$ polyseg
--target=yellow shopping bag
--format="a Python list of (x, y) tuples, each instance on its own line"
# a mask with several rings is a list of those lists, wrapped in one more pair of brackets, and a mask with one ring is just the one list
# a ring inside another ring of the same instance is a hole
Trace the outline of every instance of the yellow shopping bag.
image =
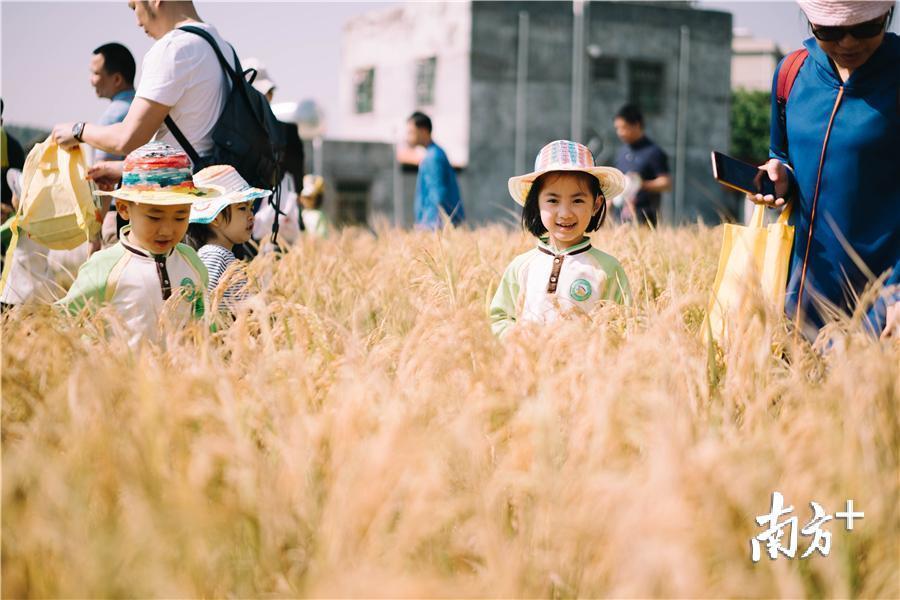
[(790, 204), (780, 215), (775, 223), (764, 227), (765, 205), (756, 205), (749, 226), (726, 224), (718, 267), (708, 311), (704, 332), (721, 344), (727, 339), (730, 329), (749, 318), (749, 309), (754, 297), (761, 295), (765, 302), (781, 310), (784, 304), (789, 264), (794, 235), (794, 227), (787, 224), (791, 210)]

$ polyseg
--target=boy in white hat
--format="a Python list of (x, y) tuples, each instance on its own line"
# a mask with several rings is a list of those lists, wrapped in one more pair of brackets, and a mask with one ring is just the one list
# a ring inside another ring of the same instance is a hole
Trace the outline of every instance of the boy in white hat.
[(323, 177), (316, 175), (308, 174), (303, 177), (303, 186), (300, 196), (300, 202), (303, 208), (301, 213), (306, 233), (323, 239), (328, 237), (330, 229), (330, 223), (325, 213), (320, 209), (323, 201), (324, 183)]
[(95, 254), (80, 268), (75, 282), (60, 303), (73, 313), (110, 304), (120, 316), (129, 334), (129, 344), (135, 346), (143, 340), (159, 342), (159, 319), (167, 302), (173, 304), (173, 316), (177, 319), (199, 318), (204, 312), (204, 295), (208, 281), (207, 271), (194, 250), (180, 243), (186, 232), (192, 203), (200, 198), (213, 198), (221, 194), (220, 190), (199, 188), (193, 184), (189, 158), (185, 153), (163, 143), (152, 142), (137, 149), (127, 156), (123, 166), (122, 187), (110, 193), (116, 200), (116, 210), (130, 224), (122, 228), (119, 242)]
[[(272, 191), (251, 187), (231, 165), (216, 165), (205, 168), (193, 176), (195, 185), (220, 188), (223, 192), (223, 196), (195, 202), (191, 209), (188, 237), (189, 243), (198, 250), (198, 254), (209, 273), (208, 292), (213, 295), (224, 273), (237, 259), (234, 253), (234, 248), (249, 241), (253, 230), (254, 218), (252, 207), (255, 200), (268, 197)], [(236, 281), (222, 292), (223, 307), (230, 309), (245, 296), (246, 281)]]
[(523, 207), (522, 226), (539, 240), (536, 248), (515, 258), (506, 270), (490, 306), (491, 327), (496, 336), (503, 338), (517, 322), (547, 323), (571, 311), (589, 312), (602, 301), (630, 304), (631, 296), (628, 280), (620, 263), (613, 257), (593, 247), (585, 233), (596, 230), (602, 224), (607, 210), (606, 199), (618, 196), (625, 187), (625, 176), (616, 168), (595, 166), (591, 152), (584, 146), (568, 140), (558, 140), (546, 145), (537, 156), (534, 172), (509, 179), (508, 187), (513, 199)]

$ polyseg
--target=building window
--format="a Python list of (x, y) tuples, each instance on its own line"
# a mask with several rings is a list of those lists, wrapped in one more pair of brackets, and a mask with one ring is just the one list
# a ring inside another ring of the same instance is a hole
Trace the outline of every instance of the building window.
[(638, 106), (645, 114), (661, 114), (663, 110), (664, 65), (661, 63), (641, 61), (631, 61), (629, 65), (629, 101)]
[(374, 101), (374, 77), (375, 73), (374, 68), (369, 68), (357, 71), (354, 78), (355, 96), (355, 108), (357, 114), (369, 113), (373, 111)]
[(418, 60), (416, 64), (416, 105), (421, 107), (434, 105), (434, 97), (436, 66), (436, 57), (432, 57)]
[(593, 81), (616, 81), (618, 73), (618, 62), (615, 58), (607, 57), (600, 57), (591, 59), (591, 77)]
[(336, 220), (338, 225), (350, 226), (355, 225), (366, 225), (368, 221), (368, 211), (369, 183), (364, 181), (356, 181), (338, 180), (336, 184), (337, 208)]

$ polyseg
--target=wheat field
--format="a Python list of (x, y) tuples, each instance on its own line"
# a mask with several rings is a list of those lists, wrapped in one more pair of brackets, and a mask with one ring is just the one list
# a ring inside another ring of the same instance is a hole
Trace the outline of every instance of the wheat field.
[[(636, 298), (633, 307), (606, 306), (591, 315), (542, 328), (521, 328), (503, 344), (491, 336), (485, 312), (504, 266), (534, 240), (500, 226), (429, 233), (347, 229), (329, 241), (305, 240), (278, 260), (268, 255), (248, 267), (258, 291), (232, 325), (212, 333), (201, 325), (167, 331), (166, 351), (148, 347), (132, 352), (114, 329), (104, 335), (102, 317), (67, 318), (46, 309), (17, 309), (4, 316), (2, 338), (2, 588), (3, 597), (900, 597), (900, 348), (857, 334), (853, 320), (834, 324), (836, 343), (825, 353), (796, 342), (764, 308), (726, 350), (712, 351), (699, 335), (722, 232), (697, 225), (675, 229), (606, 228), (593, 235), (596, 246), (621, 259)], [(836, 519), (824, 525), (832, 534), (830, 554), (798, 557), (750, 561), (751, 539), (763, 531), (753, 519), (767, 512), (776, 489), (805, 525), (815, 500), (833, 515), (850, 497), (865, 515), (850, 532)]]

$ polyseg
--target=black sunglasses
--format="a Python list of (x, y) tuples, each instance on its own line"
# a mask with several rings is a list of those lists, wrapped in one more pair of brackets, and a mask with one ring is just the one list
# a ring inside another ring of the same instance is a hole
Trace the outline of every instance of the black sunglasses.
[(812, 26), (812, 32), (815, 37), (822, 41), (833, 42), (841, 40), (848, 34), (858, 40), (869, 39), (877, 36), (884, 30), (888, 20), (887, 15), (885, 18), (866, 22), (851, 26), (842, 27), (840, 26)]

